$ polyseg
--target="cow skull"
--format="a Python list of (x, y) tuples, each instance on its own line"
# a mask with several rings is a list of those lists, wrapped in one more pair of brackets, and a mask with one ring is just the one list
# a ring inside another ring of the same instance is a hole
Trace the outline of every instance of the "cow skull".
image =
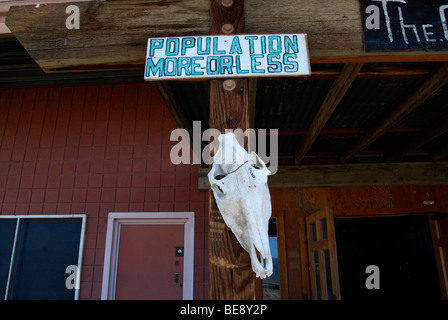
[[(269, 245), (268, 226), (271, 213), (271, 203), (269, 191), (267, 184), (267, 175), (271, 174), (262, 160), (253, 152), (249, 154), (238, 142), (233, 132), (218, 136), (219, 146), (214, 156), (213, 165), (208, 175), (209, 180), (217, 205), (226, 224), (232, 231), (241, 245), (250, 255), (252, 268), (256, 275), (262, 279), (271, 275), (273, 271), (272, 259)], [(257, 257), (257, 250), (261, 258)]]

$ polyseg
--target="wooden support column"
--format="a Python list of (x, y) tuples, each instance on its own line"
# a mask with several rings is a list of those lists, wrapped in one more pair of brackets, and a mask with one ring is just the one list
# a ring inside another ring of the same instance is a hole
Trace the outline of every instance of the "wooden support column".
[[(255, 299), (255, 277), (251, 267), (249, 254), (243, 249), (231, 231), (225, 224), (216, 204), (212, 191), (210, 189), (209, 238), (209, 299), (216, 300), (228, 299), (232, 300), (243, 299)], [(239, 129), (246, 130), (249, 126), (249, 91), (247, 79), (229, 79), (225, 80), (210, 80), (210, 128), (215, 128), (224, 133), (225, 129)], [(211, 0), (210, 7), (210, 25), (212, 34), (219, 34), (242, 33), (244, 29), (244, 0)]]

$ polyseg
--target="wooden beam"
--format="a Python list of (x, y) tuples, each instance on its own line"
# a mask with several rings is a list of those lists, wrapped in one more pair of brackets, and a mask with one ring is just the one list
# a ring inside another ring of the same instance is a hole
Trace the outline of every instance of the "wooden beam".
[(443, 50), (434, 56), (436, 52), (412, 51), (402, 51), (368, 52), (364, 50), (361, 10), (359, 0), (312, 0), (302, 1), (299, 6), (295, 0), (265, 1), (261, 7), (258, 0), (246, 0), (246, 33), (263, 33), (267, 30), (273, 33), (302, 32), (308, 34), (311, 63), (320, 63), (337, 62), (341, 63), (378, 62), (430, 61), (447, 61), (447, 51)]
[(340, 187), (379, 186), (418, 185), (438, 185), (447, 184), (448, 178), (448, 162), (440, 162), (436, 163), (426, 162), (418, 163), (373, 164), (322, 165), (280, 166), (277, 173), (269, 177), (268, 182), (270, 188), (287, 188)]
[(180, 1), (170, 0), (150, 1), (119, 0), (115, 1), (90, 1), (73, 3), (80, 9), (80, 29), (68, 30), (64, 24), (68, 16), (65, 11), (69, 3), (48, 4), (11, 7), (5, 23), (44, 71), (49, 72), (58, 72), (113, 69), (140, 69), (144, 67), (148, 37), (166, 36), (201, 35), (209, 33), (209, 5), (207, 0), (198, 0)]
[[(421, 78), (429, 74), (432, 68), (428, 67), (417, 67), (413, 66), (393, 67), (368, 67), (365, 65), (358, 73), (356, 77), (358, 79), (364, 79), (368, 78), (372, 79), (379, 78), (383, 79), (390, 78)], [(341, 72), (341, 68), (334, 68), (319, 67), (318, 65), (314, 65), (312, 69), (312, 74), (308, 76), (288, 76), (288, 79), (295, 80), (304, 80), (327, 79), (337, 79)], [(284, 80), (286, 77), (272, 76), (269, 80)], [(197, 79), (196, 82), (207, 81), (206, 79)], [(250, 78), (249, 81), (255, 80), (258, 78)]]
[[(320, 135), (349, 135), (362, 134), (368, 132), (370, 128), (324, 128), (320, 131)], [(411, 132), (419, 132), (424, 130), (424, 127), (392, 127), (386, 131), (390, 133)], [(279, 129), (277, 135), (281, 136), (284, 135), (305, 135), (309, 132), (305, 129)], [(270, 131), (266, 131), (266, 135), (270, 135)]]
[[(0, 38), (5, 37), (13, 37), (13, 35), (5, 23), (6, 17), (11, 6), (26, 5), (34, 5), (48, 3), (59, 3), (68, 2), (70, 1), (64, 0), (16, 0), (12, 1), (4, 0), (0, 0)], [(77, 2), (84, 1), (86, 0), (71, 0), (70, 2)]]
[(333, 210), (334, 217), (341, 218), (371, 217), (376, 217), (399, 216), (418, 214), (432, 214), (440, 212), (443, 210), (440, 206), (429, 205), (424, 207), (398, 208), (373, 208), (341, 209)]
[(429, 128), (418, 134), (414, 134), (412, 138), (406, 141), (401, 145), (397, 146), (395, 150), (391, 150), (386, 157), (389, 161), (393, 161), (409, 152), (418, 148), (430, 141), (434, 139), (447, 132), (448, 132), (448, 117), (436, 123), (433, 127)]
[[(68, 30), (65, 26), (67, 3), (24, 6), (14, 6), (10, 8), (6, 21), (7, 26), (46, 73), (64, 71), (144, 68), (147, 37), (199, 35), (209, 34), (209, 0), (153, 0), (149, 1), (117, 0), (115, 1), (89, 1), (76, 3), (80, 10), (81, 26), (80, 30)], [(261, 6), (259, 0), (245, 0), (246, 33), (290, 33), (302, 32), (308, 34), (311, 63), (341, 62), (430, 61), (448, 61), (448, 50), (428, 51), (423, 50), (386, 52), (364, 52), (361, 12), (358, 0), (331, 1), (327, 0), (307, 0), (298, 5), (296, 0), (264, 1)]]
[(346, 63), (339, 76), (332, 86), (311, 124), (309, 129), (295, 155), (295, 163), (296, 165), (300, 163), (314, 142), (340, 102), (360, 71), (363, 65), (362, 63), (353, 64), (351, 63)]
[[(249, 255), (241, 246), (232, 232), (226, 225), (217, 207), (212, 191), (210, 190), (209, 197), (210, 201), (209, 222), (209, 299), (216, 300), (230, 300), (239, 299), (251, 300), (255, 299), (255, 277), (252, 269)], [(228, 90), (224, 89), (224, 80), (210, 80), (210, 128), (214, 128), (224, 132), (225, 128), (234, 129), (239, 128), (245, 131), (249, 126), (249, 94), (248, 79), (234, 79), (235, 83), (234, 89)], [(235, 33), (240, 33), (244, 31), (244, 0), (228, 1), (232, 4), (228, 6), (222, 5), (223, 0), (210, 0), (210, 25), (212, 34), (221, 34), (223, 24), (232, 24)]]
[[(356, 77), (357, 79), (364, 78), (408, 78), (421, 77), (426, 76), (430, 72), (429, 68), (419, 67), (370, 67), (364, 66), (358, 73)], [(328, 79), (337, 78), (340, 76), (341, 70), (338, 68), (322, 68), (312, 67), (312, 75), (305, 77), (298, 77), (295, 79)]]
[(448, 82), (448, 64), (444, 63), (437, 66), (435, 70), (425, 78), (425, 80), (411, 91), (407, 97), (380, 120), (373, 126), (371, 130), (362, 137), (347, 151), (340, 158), (341, 163), (347, 163), (353, 158), (356, 153), (362, 150), (376, 140), (390, 128), (416, 108)]

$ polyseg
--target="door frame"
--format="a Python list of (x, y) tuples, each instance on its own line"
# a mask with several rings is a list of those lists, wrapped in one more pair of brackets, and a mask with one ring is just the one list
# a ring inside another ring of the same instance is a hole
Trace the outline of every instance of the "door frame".
[[(300, 233), (301, 252), (302, 268), (307, 271), (302, 274), (304, 285), (304, 293), (311, 297), (311, 280), (309, 259), (308, 238), (308, 230), (305, 228), (306, 224), (306, 218), (319, 211), (328, 209), (332, 211), (333, 218), (354, 218), (377, 217), (384, 217), (405, 216), (417, 214), (426, 214), (428, 217), (429, 225), (432, 237), (435, 257), (439, 275), (440, 286), (442, 294), (442, 298), (446, 299), (445, 295), (448, 296), (448, 281), (445, 275), (448, 274), (447, 268), (447, 264), (444, 264), (442, 260), (446, 258), (442, 253), (434, 225), (434, 221), (429, 218), (431, 214), (448, 212), (448, 207), (432, 206), (426, 206), (424, 207), (412, 207), (404, 208), (400, 207), (390, 208), (374, 208), (342, 209), (333, 209), (329, 207), (323, 207), (318, 210), (300, 210), (296, 211), (296, 215), (301, 222)], [(441, 245), (447, 248), (448, 245)]]
[(193, 294), (194, 258), (194, 212), (138, 212), (124, 213), (121, 212), (117, 213), (109, 213), (107, 227), (106, 241), (103, 274), (102, 291), (101, 300), (115, 300), (116, 280), (119, 248), (120, 232), (121, 225), (156, 225), (179, 224), (184, 225), (184, 253), (183, 276), (183, 289), (182, 300), (193, 300)]
[[(280, 300), (286, 300), (289, 298), (288, 277), (286, 243), (284, 215), (285, 217), (285, 210), (273, 210), (270, 219), (276, 220), (277, 234), (277, 243), (279, 271), (280, 285)], [(255, 288), (256, 300), (263, 300), (263, 280), (257, 277), (255, 280)]]

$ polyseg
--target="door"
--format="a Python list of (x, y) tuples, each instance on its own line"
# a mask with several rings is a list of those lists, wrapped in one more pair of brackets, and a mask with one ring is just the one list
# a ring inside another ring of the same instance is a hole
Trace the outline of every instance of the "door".
[(329, 208), (326, 208), (309, 215), (306, 219), (309, 262), (310, 268), (310, 277), (312, 300), (340, 300), (340, 294), (336, 242), (334, 226), (334, 218)]
[(120, 229), (119, 249), (116, 282), (115, 300), (155, 300), (159, 299), (174, 300), (182, 300), (183, 253), (183, 225), (174, 224), (170, 225), (122, 225)]
[(194, 233), (194, 212), (165, 212), (163, 213), (109, 213), (103, 276), (102, 299), (143, 300), (162, 300), (193, 299)]
[(371, 301), (378, 300), (436, 300), (441, 298), (433, 247), (427, 215), (423, 214), (400, 216), (378, 216), (349, 218), (343, 217), (334, 219), (338, 253), (340, 290), (342, 299)]

